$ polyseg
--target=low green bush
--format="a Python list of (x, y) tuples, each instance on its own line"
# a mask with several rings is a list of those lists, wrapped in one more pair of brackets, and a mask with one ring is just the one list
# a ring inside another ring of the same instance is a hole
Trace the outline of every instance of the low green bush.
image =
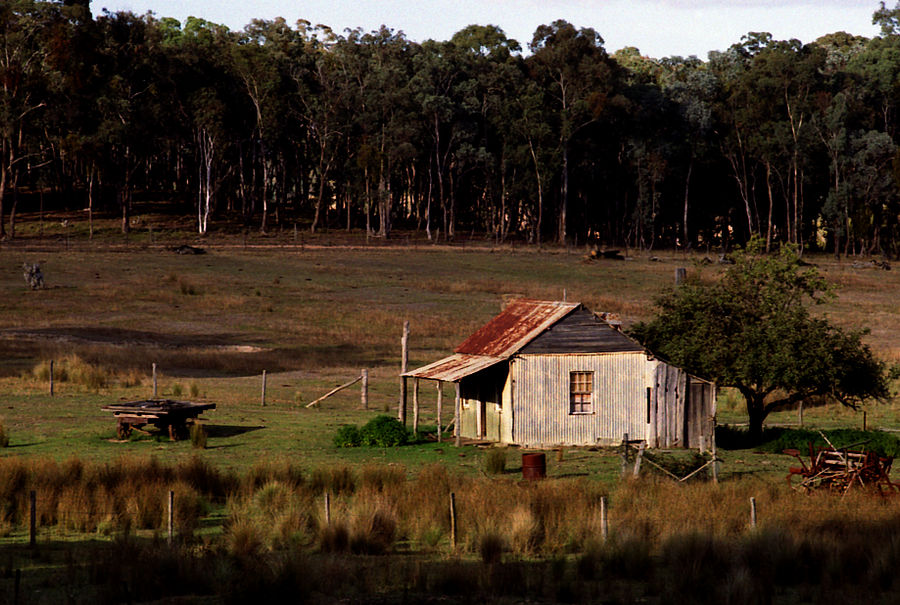
[(404, 425), (400, 423), (398, 419), (385, 415), (380, 415), (370, 421), (360, 429), (360, 433), (362, 444), (369, 446), (390, 447), (402, 445), (410, 442), (410, 434)]
[(362, 444), (360, 432), (358, 427), (351, 425), (344, 425), (339, 428), (334, 438), (333, 442), (336, 447), (357, 447)]
[(390, 416), (380, 415), (370, 421), (361, 428), (349, 425), (341, 426), (333, 440), (335, 447), (348, 447), (367, 446), (390, 447), (404, 445), (413, 442), (411, 434), (399, 420)]

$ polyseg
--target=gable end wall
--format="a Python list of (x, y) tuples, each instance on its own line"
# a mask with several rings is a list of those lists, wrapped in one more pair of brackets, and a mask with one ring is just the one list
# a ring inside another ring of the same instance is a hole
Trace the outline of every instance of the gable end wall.
[[(513, 442), (528, 447), (549, 447), (559, 445), (607, 445), (621, 442), (623, 434), (628, 433), (631, 439), (644, 439), (647, 432), (646, 388), (651, 385), (652, 377), (648, 376), (648, 358), (643, 352), (591, 354), (517, 355), (512, 365)], [(570, 414), (569, 391), (569, 374), (575, 371), (593, 371), (593, 412), (589, 414)]]

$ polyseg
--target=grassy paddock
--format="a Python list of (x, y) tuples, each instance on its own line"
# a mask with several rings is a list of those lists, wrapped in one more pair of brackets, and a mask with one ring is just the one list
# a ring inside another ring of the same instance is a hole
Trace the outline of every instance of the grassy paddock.
[[(579, 299), (593, 309), (618, 312), (627, 324), (651, 316), (653, 295), (673, 282), (674, 267), (686, 265), (693, 275), (703, 254), (658, 253), (654, 256), (631, 254), (628, 261), (584, 261), (584, 251), (491, 246), (481, 241), (434, 247), (413, 234), (400, 234), (400, 246), (369, 245), (361, 234), (300, 235), (298, 243), (290, 231), (263, 236), (224, 232), (199, 241), (187, 231), (166, 231), (155, 225), (153, 242), (139, 232), (125, 239), (115, 233), (115, 224), (99, 222), (94, 242), (74, 232), (67, 250), (49, 216), (41, 239), (30, 217), (24, 217), (20, 239), (0, 245), (9, 267), (0, 277), (0, 387), (7, 403), (0, 411), (11, 444), (0, 455), (68, 457), (74, 452), (90, 461), (159, 448), (178, 461), (191, 454), (177, 445), (142, 441), (111, 445), (111, 419), (98, 412), (101, 404), (144, 397), (151, 395), (150, 364), (158, 363), (160, 395), (217, 402), (218, 409), (206, 415), (210, 427), (207, 455), (212, 463), (247, 469), (259, 456), (298, 456), (315, 464), (364, 462), (372, 452), (336, 451), (329, 442), (340, 424), (364, 424), (375, 414), (395, 408), (398, 390), (399, 338), (404, 318), (412, 322), (410, 365), (426, 364), (446, 354), (513, 296)], [(837, 288), (838, 299), (819, 308), (839, 324), (854, 328), (870, 322), (873, 331), (866, 341), (886, 360), (900, 359), (900, 311), (891, 298), (900, 283), (899, 273), (853, 268), (850, 262), (823, 257), (810, 258)], [(358, 411), (359, 392), (350, 388), (309, 411), (302, 405), (357, 375), (362, 367), (370, 370), (371, 412)], [(861, 413), (828, 406), (804, 411), (808, 426), (862, 426)], [(412, 467), (443, 459), (434, 449), (422, 448), (377, 456)], [(874, 405), (867, 409), (869, 426), (890, 429), (900, 426), (897, 406)], [(22, 261), (43, 261), (47, 289), (27, 291), (19, 268)], [(719, 419), (734, 424), (746, 421), (740, 400), (723, 390)], [(167, 247), (187, 241), (209, 250), (204, 256), (180, 256)], [(426, 422), (434, 422), (434, 386), (425, 382), (422, 393)], [(58, 365), (56, 397), (48, 397), (47, 372), (50, 359)], [(773, 424), (796, 424), (796, 410), (772, 415)], [(260, 373), (268, 370), (267, 408), (260, 406)], [(581, 473), (586, 469), (572, 466), (565, 473)], [(158, 224), (148, 214), (141, 224)], [(701, 269), (711, 275), (719, 270), (714, 266)], [(465, 468), (473, 457), (458, 459)]]

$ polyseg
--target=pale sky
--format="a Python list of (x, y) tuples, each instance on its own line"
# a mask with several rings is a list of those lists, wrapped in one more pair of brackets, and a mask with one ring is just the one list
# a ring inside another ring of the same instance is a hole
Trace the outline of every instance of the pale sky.
[[(139, 15), (151, 10), (158, 17), (174, 17), (183, 23), (187, 16), (197, 16), (239, 31), (254, 18), (273, 19), (280, 16), (292, 25), (299, 19), (330, 26), (340, 34), (347, 28), (361, 27), (366, 31), (376, 30), (383, 24), (395, 30), (402, 30), (409, 39), (420, 42), (427, 39), (446, 40), (469, 24), (496, 24), (526, 49), (537, 26), (563, 18), (577, 27), (592, 27), (603, 37), (607, 51), (611, 53), (625, 46), (636, 46), (645, 55), (657, 58), (674, 55), (706, 57), (709, 50), (723, 50), (751, 31), (772, 33), (775, 39), (797, 38), (806, 44), (825, 34), (840, 31), (871, 37), (878, 34), (878, 28), (871, 23), (872, 15), (879, 7), (879, 1), (864, 0), (417, 0), (92, 0), (92, 9), (97, 15), (105, 8), (113, 12), (127, 9)], [(893, 7), (895, 2), (888, 0), (886, 6)]]

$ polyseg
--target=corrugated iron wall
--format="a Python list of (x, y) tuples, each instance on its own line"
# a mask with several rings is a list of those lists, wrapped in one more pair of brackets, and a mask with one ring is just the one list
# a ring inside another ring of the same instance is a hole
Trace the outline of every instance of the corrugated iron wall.
[[(514, 425), (512, 441), (525, 446), (588, 445), (619, 443), (626, 432), (632, 438), (645, 439), (648, 425), (646, 416), (647, 358), (644, 353), (615, 353), (596, 355), (575, 354), (565, 355), (518, 355), (512, 365)], [(571, 414), (569, 399), (569, 373), (579, 371), (593, 371), (593, 412), (589, 414)]]

